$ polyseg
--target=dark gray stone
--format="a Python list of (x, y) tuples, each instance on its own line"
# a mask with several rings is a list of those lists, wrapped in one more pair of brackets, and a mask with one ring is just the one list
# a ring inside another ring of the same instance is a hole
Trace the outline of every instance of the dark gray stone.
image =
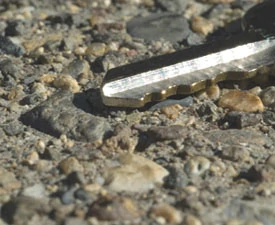
[(275, 113), (271, 111), (267, 111), (267, 110), (263, 112), (263, 120), (266, 124), (270, 125), (275, 126)]
[(24, 55), (24, 50), (20, 47), (12, 42), (12, 41), (5, 37), (0, 35), (0, 54), (7, 54), (12, 55), (18, 57), (22, 55), (23, 53)]
[(238, 112), (232, 111), (225, 115), (225, 116), (222, 120), (223, 123), (227, 122), (229, 127), (231, 128), (235, 128), (240, 129), (245, 127), (252, 126), (259, 124), (262, 120), (263, 119), (261, 114), (248, 113), (242, 112)]
[(217, 114), (217, 106), (211, 101), (206, 101), (199, 105), (198, 110), (197, 108), (197, 112), (200, 117), (206, 116), (213, 115)]
[(135, 37), (142, 38), (148, 41), (154, 40), (158, 40), (161, 38), (171, 42), (179, 42), (184, 40), (190, 35), (190, 30), (188, 22), (183, 16), (171, 13), (158, 13), (152, 14), (146, 17), (137, 17), (133, 19), (127, 23), (127, 30), (129, 34)]
[(71, 204), (75, 202), (75, 198), (74, 195), (75, 189), (73, 189), (75, 188), (71, 189), (65, 192), (61, 195), (61, 202), (66, 205)]
[(89, 111), (89, 106), (85, 99), (79, 99), (79, 102), (74, 102), (74, 95), (67, 91), (61, 91), (52, 96), (47, 100), (36, 107), (30, 111), (26, 113), (20, 118), (23, 123), (45, 133), (58, 137), (62, 134), (66, 134), (68, 138), (71, 138), (80, 141), (88, 141), (90, 142), (103, 139), (107, 135), (108, 135), (111, 129), (109, 125), (104, 118), (97, 117), (83, 111), (75, 106), (74, 103), (81, 107), (87, 111)]
[(182, 138), (184, 138), (188, 135), (189, 131), (186, 127), (179, 125), (173, 125), (171, 126), (158, 126), (149, 128), (147, 133), (149, 137), (158, 141), (171, 140)]
[(177, 104), (183, 106), (183, 107), (187, 107), (193, 104), (193, 97), (190, 96), (179, 100), (175, 99), (169, 99), (158, 103), (152, 106), (149, 110), (152, 111), (165, 107)]
[(64, 74), (68, 74), (75, 78), (77, 78), (80, 74), (84, 74), (89, 72), (90, 68), (89, 63), (85, 60), (74, 60), (66, 67), (62, 70), (63, 75)]
[(16, 20), (8, 22), (8, 24), (5, 30), (5, 35), (10, 36), (18, 36), (23, 34), (26, 29), (25, 24), (23, 24), (23, 21), (19, 20)]
[(189, 180), (187, 176), (184, 172), (182, 168), (172, 167), (166, 168), (169, 172), (169, 176), (165, 177), (164, 180), (164, 187), (166, 188), (179, 190), (185, 187), (189, 182)]

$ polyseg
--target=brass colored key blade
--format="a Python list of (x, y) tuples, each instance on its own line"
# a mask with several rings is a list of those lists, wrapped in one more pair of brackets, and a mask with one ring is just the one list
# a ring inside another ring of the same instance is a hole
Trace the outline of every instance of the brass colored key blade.
[(103, 84), (101, 88), (103, 103), (110, 106), (133, 107), (142, 107), (148, 102), (162, 100), (172, 95), (179, 94), (190, 94), (205, 88), (209, 85), (220, 81), (229, 80), (237, 80), (246, 79), (254, 76), (259, 68), (273, 64), (275, 60), (275, 39), (272, 38), (266, 39), (254, 32), (246, 32), (228, 39), (217, 42), (193, 47), (163, 56), (160, 56), (136, 63), (112, 69), (105, 76)]

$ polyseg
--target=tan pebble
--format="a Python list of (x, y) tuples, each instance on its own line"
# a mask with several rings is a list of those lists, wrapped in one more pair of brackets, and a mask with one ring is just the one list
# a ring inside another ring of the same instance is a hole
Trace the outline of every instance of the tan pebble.
[(156, 217), (162, 217), (164, 218), (166, 222), (170, 223), (175, 224), (181, 223), (182, 219), (181, 213), (177, 209), (170, 205), (166, 204), (162, 204), (155, 206), (152, 208), (150, 213), (151, 217), (155, 218)]
[(117, 191), (138, 192), (142, 192), (147, 191), (154, 188), (156, 184), (163, 184), (163, 178), (169, 174), (167, 170), (161, 166), (150, 160), (132, 153), (126, 153), (120, 155), (119, 161), (121, 166), (112, 167), (108, 169), (106, 178), (105, 183), (111, 190)]
[(96, 183), (92, 184), (87, 184), (83, 186), (83, 189), (89, 192), (94, 193), (98, 193), (102, 190), (102, 186)]
[(164, 107), (160, 110), (162, 114), (164, 114), (167, 118), (172, 119), (176, 119), (179, 115), (179, 111), (183, 108), (180, 105), (176, 104), (175, 105), (167, 106)]
[(185, 172), (190, 176), (195, 175), (200, 175), (204, 173), (204, 172), (210, 168), (210, 161), (206, 158), (202, 156), (195, 156), (190, 159), (185, 163), (184, 168)]
[(24, 90), (23, 92), (24, 87), (22, 85), (18, 85), (18, 86), (12, 88), (7, 97), (9, 101), (10, 100), (14, 100), (20, 98), (22, 98), (24, 95)]
[(200, 16), (194, 16), (191, 22), (191, 27), (193, 31), (200, 34), (207, 35), (212, 32), (213, 32), (214, 28), (214, 26), (212, 22)]
[(74, 171), (78, 171), (83, 172), (84, 170), (84, 168), (83, 167), (75, 157), (69, 157), (65, 159), (60, 162), (59, 165), (60, 168), (64, 174), (69, 174)]
[(62, 89), (71, 91), (73, 93), (79, 92), (80, 91), (80, 87), (75, 79), (69, 75), (60, 75), (54, 80), (53, 85), (58, 88), (62, 88)]
[(39, 160), (39, 156), (37, 152), (32, 152), (26, 157), (25, 161), (27, 164), (31, 166), (37, 164)]
[(77, 5), (70, 3), (68, 5), (68, 9), (69, 9), (71, 13), (75, 14), (79, 12), (80, 11), (80, 7), (77, 6)]
[(39, 81), (40, 79), (40, 82), (48, 84), (54, 83), (52, 82), (56, 79), (57, 75), (53, 74), (44, 74), (40, 77)]
[(143, 4), (147, 7), (149, 8), (154, 6), (155, 4), (156, 3), (152, 0), (143, 0)]
[(197, 93), (197, 97), (202, 100), (204, 99), (208, 99), (217, 100), (220, 96), (220, 89), (218, 85), (211, 85), (211, 86), (202, 91)]
[(270, 155), (267, 159), (265, 163), (266, 163), (266, 165), (270, 166), (275, 169), (275, 153), (274, 155)]
[(221, 161), (223, 160), (217, 159), (212, 163), (211, 164), (211, 165), (209, 169), (209, 170), (212, 174), (217, 176), (218, 175), (220, 176), (225, 172), (226, 168), (225, 164)]
[(195, 186), (189, 185), (185, 187), (184, 186), (184, 191), (188, 193), (189, 194), (193, 194), (197, 192), (198, 192), (198, 188)]
[(201, 221), (199, 219), (192, 215), (187, 215), (184, 219), (184, 225), (202, 225)]
[(132, 220), (138, 218), (140, 213), (136, 208), (132, 200), (128, 198), (122, 197), (115, 197), (107, 195), (104, 197), (102, 197), (93, 203), (90, 208), (87, 215), (93, 217), (95, 217), (100, 220), (106, 221), (127, 220)]
[(51, 161), (47, 160), (40, 159), (36, 165), (35, 164), (35, 169), (39, 172), (46, 172), (52, 169), (53, 167), (53, 165)]
[(262, 111), (264, 110), (264, 106), (260, 98), (257, 96), (248, 92), (236, 90), (232, 90), (222, 96), (217, 104), (221, 107), (228, 108), (231, 110), (235, 111), (252, 112)]
[(106, 45), (103, 43), (93, 43), (86, 49), (85, 54), (88, 55), (101, 56), (105, 54), (106, 49)]

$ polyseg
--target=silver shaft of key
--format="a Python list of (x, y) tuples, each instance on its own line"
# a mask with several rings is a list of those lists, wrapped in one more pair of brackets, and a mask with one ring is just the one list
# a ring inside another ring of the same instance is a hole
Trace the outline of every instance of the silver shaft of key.
[[(237, 80), (246, 79), (255, 76), (261, 67), (273, 65), (275, 61), (275, 39), (273, 35), (274, 25), (275, 19), (269, 17), (275, 13), (275, 1), (270, 1), (257, 5), (247, 12), (243, 19), (243, 23), (245, 28), (243, 33), (215, 42), (192, 47), (169, 54), (112, 69), (105, 76), (101, 90), (103, 103), (110, 106), (129, 107), (142, 107), (148, 102), (162, 100), (172, 95), (181, 94), (191, 94), (217, 82), (227, 80)], [(264, 19), (268, 18), (268, 22)]]

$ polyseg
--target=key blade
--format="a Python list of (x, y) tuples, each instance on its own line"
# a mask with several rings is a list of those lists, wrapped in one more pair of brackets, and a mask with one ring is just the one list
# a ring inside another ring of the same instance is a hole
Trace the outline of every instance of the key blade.
[(136, 63), (112, 69), (105, 76), (101, 90), (103, 103), (110, 106), (129, 107), (142, 107), (147, 103), (153, 101), (160, 101), (172, 95), (181, 94), (190, 94), (203, 89), (212, 84), (220, 81), (229, 80), (237, 80), (246, 79), (255, 76), (257, 69), (274, 64), (275, 48), (275, 39), (263, 39), (258, 34), (249, 32), (234, 37), (226, 40), (222, 40), (218, 42), (193, 47), (169, 54), (160, 56)]

